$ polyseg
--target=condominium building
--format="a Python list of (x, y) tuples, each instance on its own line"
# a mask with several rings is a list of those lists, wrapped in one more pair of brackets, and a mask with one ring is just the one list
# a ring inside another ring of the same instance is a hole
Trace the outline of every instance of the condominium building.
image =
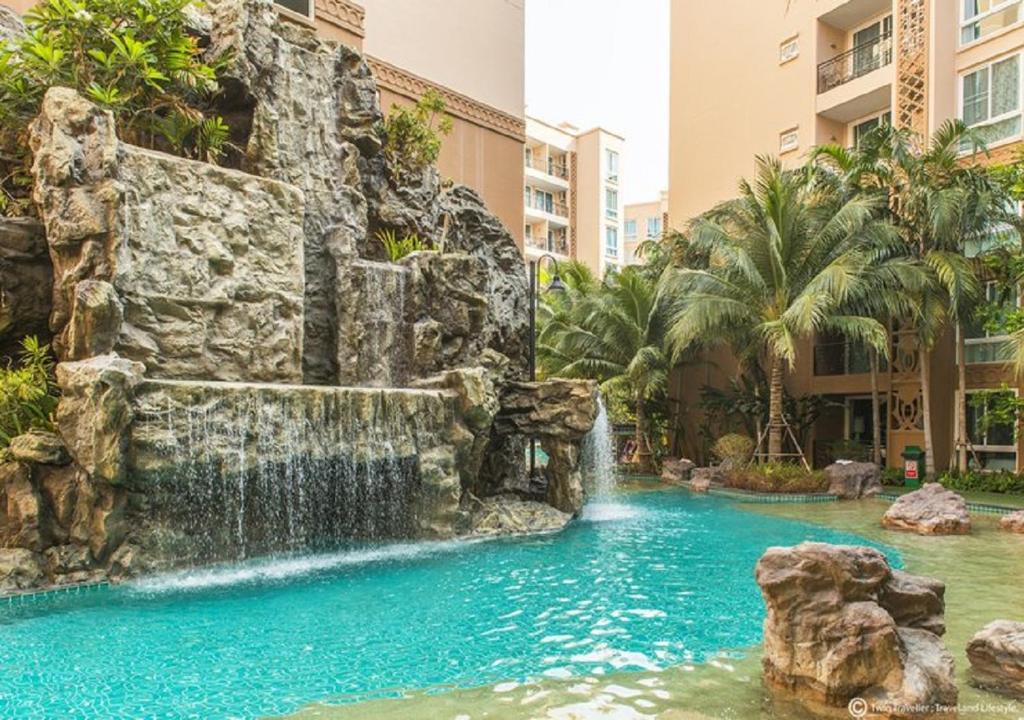
[(555, 126), (533, 118), (526, 117), (526, 142), (523, 158), (525, 173), (523, 197), (524, 216), (524, 255), (527, 260), (534, 260), (547, 253), (558, 259), (574, 259), (583, 262), (601, 278), (608, 269), (621, 267), (624, 261), (623, 232), (624, 207), (620, 187), (620, 176), (624, 139), (599, 127), (584, 132), (567, 123)]
[[(475, 189), (518, 240), (522, 241), (523, 209), (518, 189), (523, 180), (522, 149), (524, 138), (524, 49), (525, 23), (523, 3), (503, 0), (275, 0), (282, 16), (291, 21), (315, 27), (321, 37), (351, 45), (365, 54), (376, 75), (385, 112), (394, 104), (416, 102), (429, 88), (441, 92), (454, 123), (453, 133), (445, 139), (438, 163), (442, 176)], [(24, 12), (38, 0), (1, 0), (18, 12)]]
[[(690, 219), (736, 193), (738, 179), (751, 176), (757, 154), (778, 155), (789, 166), (802, 162), (810, 148), (823, 142), (855, 145), (863, 134), (884, 121), (928, 135), (949, 118), (959, 118), (985, 135), (995, 162), (1014, 158), (1022, 144), (1024, 12), (1022, 0), (722, 0), (710, 4), (673, 0), (671, 24), (670, 177), (668, 211), (673, 227), (680, 228)], [(871, 386), (864, 351), (838, 338), (818, 338), (804, 348), (786, 382), (792, 395), (821, 394), (830, 401), (815, 424), (806, 449), (820, 465), (828, 460), (836, 443), (871, 442)], [(923, 404), (914, 332), (893, 332), (891, 362), (883, 368), (879, 382), (884, 402), (882, 437), (890, 467), (898, 465), (904, 447), (923, 444)], [(949, 333), (932, 353), (930, 402), (936, 465), (946, 467), (954, 450), (955, 389), (957, 381), (953, 333)], [(676, 373), (673, 394), (685, 408), (675, 428), (681, 450), (698, 453), (700, 387), (727, 385), (736, 367), (720, 352)], [(989, 337), (982, 328), (967, 328), (967, 393), (1008, 386), (1018, 393), (1022, 387), (1000, 356), (1001, 338)], [(1021, 469), (1021, 447), (1011, 427), (982, 424), (984, 405), (970, 404), (968, 433), (977, 466)]]
[(644, 258), (638, 255), (638, 249), (645, 241), (656, 241), (661, 239), (667, 226), (668, 195), (667, 191), (663, 191), (660, 195), (658, 200), (626, 205), (624, 209), (624, 222), (623, 226), (624, 240), (624, 264), (640, 264), (644, 263)]

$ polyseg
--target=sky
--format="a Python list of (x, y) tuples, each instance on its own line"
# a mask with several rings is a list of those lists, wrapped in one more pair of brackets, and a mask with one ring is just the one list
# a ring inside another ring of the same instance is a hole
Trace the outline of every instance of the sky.
[(584, 130), (598, 125), (626, 138), (621, 184), (626, 204), (657, 200), (661, 191), (667, 188), (668, 132), (669, 0), (526, 0), (525, 80), (526, 114), (556, 125), (566, 120)]

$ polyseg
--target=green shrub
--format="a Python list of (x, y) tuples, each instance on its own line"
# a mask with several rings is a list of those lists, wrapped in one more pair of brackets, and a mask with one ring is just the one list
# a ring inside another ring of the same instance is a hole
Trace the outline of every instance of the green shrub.
[(904, 476), (904, 470), (901, 468), (894, 468), (886, 467), (881, 470), (881, 481), (883, 485), (890, 486), (903, 486), (905, 481)]
[(223, 153), (229, 130), (220, 117), (211, 112), (213, 98), (219, 89), (217, 76), (226, 58), (210, 63), (195, 37), (188, 32), (184, 10), (191, 0), (45, 0), (25, 14), (26, 34), (0, 45), (0, 211), (22, 212), (26, 203), (25, 180), (28, 156), (26, 135), (28, 124), (38, 113), (42, 97), (50, 86), (71, 87), (113, 114), (119, 136), (127, 142), (214, 162)]
[(829, 484), (822, 471), (809, 472), (801, 465), (790, 463), (766, 463), (743, 467), (738, 467), (725, 472), (724, 483), (727, 487), (758, 492), (779, 493), (817, 493), (826, 491)]
[(445, 116), (446, 104), (440, 93), (432, 89), (423, 95), (414, 107), (395, 104), (384, 121), (381, 131), (385, 153), (395, 166), (400, 169), (415, 173), (436, 162), (442, 146), (442, 138), (450, 133), (453, 127), (452, 118)]
[(1024, 475), (1019, 475), (1007, 470), (991, 471), (983, 471), (970, 470), (964, 473), (953, 471), (947, 472), (939, 477), (939, 482), (945, 487), (952, 490), (997, 493), (1024, 494)]
[(391, 262), (396, 262), (413, 252), (424, 251), (432, 249), (429, 243), (421, 239), (416, 233), (409, 233), (399, 239), (393, 230), (379, 230), (375, 236), (381, 244)]
[(27, 337), (21, 342), (20, 363), (0, 370), (0, 448), (6, 448), (12, 438), (32, 429), (53, 429), (52, 417), (58, 401), (57, 391), (53, 378), (53, 364), (48, 345), (41, 345), (35, 337)]
[(755, 443), (750, 437), (735, 433), (731, 433), (722, 436), (715, 442), (711, 449), (712, 454), (721, 462), (727, 465), (734, 466), (745, 464), (750, 460), (755, 449)]

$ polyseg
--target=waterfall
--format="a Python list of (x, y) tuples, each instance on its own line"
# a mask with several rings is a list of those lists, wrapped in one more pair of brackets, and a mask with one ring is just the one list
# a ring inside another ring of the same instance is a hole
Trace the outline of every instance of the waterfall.
[(360, 260), (353, 264), (356, 275), (361, 281), (361, 303), (349, 310), (361, 326), (360, 339), (357, 355), (359, 368), (357, 381), (361, 384), (382, 387), (399, 387), (405, 379), (407, 358), (409, 351), (407, 340), (408, 332), (405, 318), (406, 288), (408, 269), (394, 264)]
[(271, 398), (259, 392), (228, 402), (198, 403), (189, 407), (168, 407), (162, 419), (166, 426), (165, 438), (174, 438), (161, 452), (176, 459), (155, 485), (150, 498), (160, 546), (166, 556), (197, 562), (229, 560), (300, 550), (329, 550), (354, 539), (386, 540), (409, 537), (412, 531), (420, 482), (415, 443), (419, 420), (409, 416), (408, 400), (387, 391), (338, 391), (310, 392)]
[(608, 499), (614, 492), (616, 484), (616, 455), (611, 423), (603, 399), (598, 397), (598, 414), (592, 429), (584, 438), (581, 449), (581, 463), (585, 485), (591, 500), (603, 501)]

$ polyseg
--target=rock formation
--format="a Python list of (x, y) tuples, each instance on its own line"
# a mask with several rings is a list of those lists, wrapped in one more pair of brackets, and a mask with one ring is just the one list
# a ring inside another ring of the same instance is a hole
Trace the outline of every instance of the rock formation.
[(970, 534), (971, 523), (965, 500), (955, 492), (947, 490), (937, 483), (926, 483), (922, 488), (902, 496), (896, 500), (882, 518), (882, 524), (889, 529), (911, 531), (923, 535)]
[(0, 217), (0, 355), (16, 356), (20, 341), (27, 336), (35, 336), (43, 343), (49, 342), (49, 320), (53, 279), (53, 272), (49, 257), (46, 237), (40, 224), (33, 219)]
[(1004, 515), (1000, 520), (1000, 526), (1003, 530), (1014, 533), (1024, 534), (1024, 509)]
[(988, 624), (971, 639), (966, 649), (970, 665), (970, 680), (971, 684), (982, 689), (993, 691), (1020, 700), (1024, 700), (1024, 623), (1004, 620), (998, 620)]
[(880, 468), (873, 463), (840, 461), (832, 464), (825, 468), (825, 475), (829, 482), (828, 493), (842, 499), (857, 499), (874, 496), (882, 491)]
[(763, 664), (766, 685), (813, 708), (844, 708), (856, 696), (866, 701), (870, 711), (883, 716), (900, 717), (897, 707), (920, 706), (938, 712), (956, 704), (957, 696), (952, 658), (942, 643), (943, 585), (938, 581), (892, 572), (883, 554), (871, 548), (804, 543), (794, 547), (769, 549), (757, 563), (756, 576), (767, 606)]
[[(578, 446), (597, 416), (596, 385), (584, 382), (525, 383), (529, 351), (529, 290), (524, 264), (513, 238), (471, 189), (445, 188), (435, 167), (412, 172), (383, 152), (377, 82), (363, 58), (352, 49), (321, 40), (311, 28), (280, 19), (269, 0), (215, 0), (189, 12), (201, 46), (228, 61), (218, 107), (233, 131), (224, 168), (134, 147), (117, 139), (113, 117), (67, 88), (49, 88), (31, 132), (35, 200), (51, 264), (46, 264), (38, 224), (0, 222), (0, 329), (21, 333), (48, 318), (59, 363), (55, 376), (62, 392), (54, 435), (20, 438), (12, 449), (13, 463), (1, 467), (0, 537), (11, 550), (0, 559), (10, 589), (126, 576), (143, 568), (329, 545), (351, 537), (408, 538), (545, 531), (561, 527), (583, 505)], [(378, 231), (415, 232), (435, 248), (389, 263), (374, 235)], [(551, 458), (539, 477), (527, 478), (525, 448), (535, 437)], [(32, 283), (6, 283), (18, 263), (35, 268)]]
[(661, 479), (666, 482), (678, 485), (682, 484), (690, 478), (691, 472), (695, 467), (694, 463), (687, 459), (680, 459), (670, 458), (663, 461), (662, 468)]

